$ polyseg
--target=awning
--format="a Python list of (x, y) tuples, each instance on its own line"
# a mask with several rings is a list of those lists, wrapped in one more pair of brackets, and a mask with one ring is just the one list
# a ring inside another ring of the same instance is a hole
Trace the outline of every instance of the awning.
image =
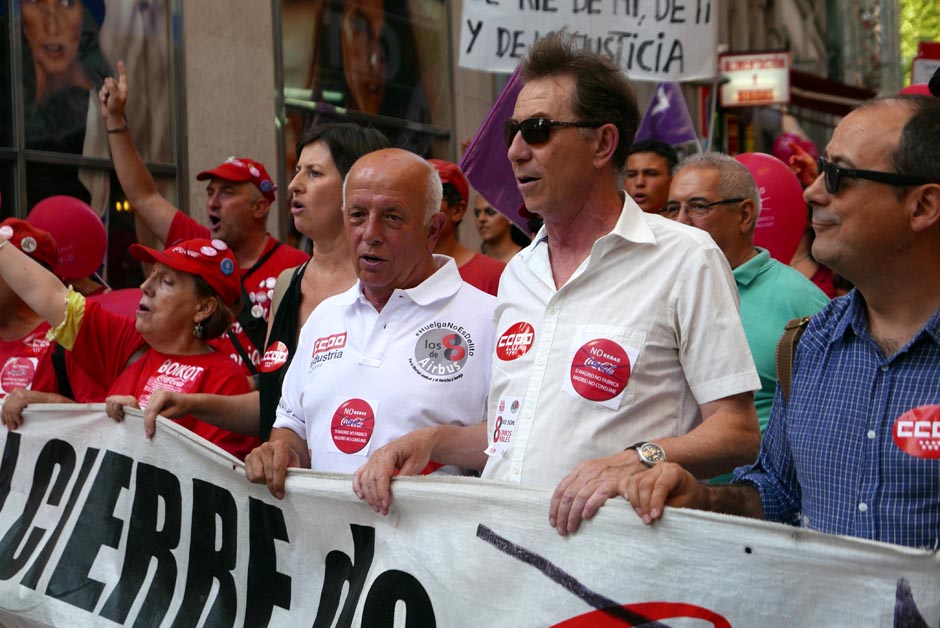
[(791, 105), (840, 116), (844, 116), (861, 103), (876, 96), (877, 92), (864, 88), (852, 86), (833, 80), (791, 68), (790, 78), (791, 82), (790, 94), (791, 98)]

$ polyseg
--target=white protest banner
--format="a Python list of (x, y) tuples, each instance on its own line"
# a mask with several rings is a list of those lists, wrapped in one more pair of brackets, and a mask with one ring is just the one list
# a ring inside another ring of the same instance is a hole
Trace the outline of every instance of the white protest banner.
[(706, 513), (670, 509), (658, 524), (645, 528), (621, 499), (610, 502), (574, 536), (561, 538), (546, 524), (550, 493), (464, 478), (396, 479), (394, 511), (382, 518), (352, 496), (349, 476), (325, 476), (303, 471), (289, 475), (285, 500), (275, 500), (264, 486), (247, 485), (239, 462), (174, 425), (161, 422), (154, 440), (145, 440), (139, 413), (117, 425), (104, 415), (102, 406), (51, 406), (28, 407), (23, 428), (0, 435), (0, 626), (358, 626), (467, 627), (742, 626), (937, 626), (940, 621), (940, 558), (932, 553)]
[(632, 80), (679, 81), (711, 78), (715, 76), (718, 8), (715, 0), (464, 0), (461, 21), (459, 65), (466, 68), (496, 72), (511, 72), (531, 44), (549, 32), (566, 28), (578, 45), (609, 56), (621, 66)]

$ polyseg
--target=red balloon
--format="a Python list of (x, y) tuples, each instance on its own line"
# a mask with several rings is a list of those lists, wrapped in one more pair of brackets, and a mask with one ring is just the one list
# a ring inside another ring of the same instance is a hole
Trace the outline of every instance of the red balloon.
[(100, 267), (104, 259), (107, 246), (107, 235), (101, 219), (85, 202), (73, 197), (60, 195), (46, 198), (34, 205), (27, 218), (28, 222), (49, 232), (57, 242), (59, 261), (55, 272), (61, 279), (78, 279), (90, 276)]
[(787, 165), (773, 156), (761, 153), (744, 153), (734, 157), (749, 170), (756, 183), (760, 193), (762, 208), (755, 231), (754, 244), (769, 250), (771, 256), (785, 264), (789, 264), (805, 229), (807, 213), (802, 187), (794, 174)]
[(121, 315), (131, 319), (135, 319), (138, 306), (142, 296), (142, 292), (140, 288), (125, 288), (87, 297), (91, 301), (96, 301), (100, 303), (103, 308), (113, 313)]
[(900, 95), (904, 95), (908, 94), (917, 95), (932, 96), (927, 83), (910, 84), (902, 89), (897, 93)]

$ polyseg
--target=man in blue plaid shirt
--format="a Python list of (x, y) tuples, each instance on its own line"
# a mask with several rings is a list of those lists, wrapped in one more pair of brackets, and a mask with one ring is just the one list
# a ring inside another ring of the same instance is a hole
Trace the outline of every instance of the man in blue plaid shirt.
[(940, 263), (940, 98), (904, 96), (872, 100), (851, 113), (838, 125), (818, 167), (818, 177), (804, 194), (813, 211), (814, 257), (854, 283), (857, 289), (833, 301), (810, 322), (796, 350), (790, 399), (785, 399), (778, 388), (758, 462), (737, 470), (733, 486), (705, 486), (676, 464), (662, 463), (621, 483), (621, 491), (646, 524), (661, 516), (665, 505), (705, 509), (793, 524), (833, 534), (847, 535), (932, 550), (940, 546)]

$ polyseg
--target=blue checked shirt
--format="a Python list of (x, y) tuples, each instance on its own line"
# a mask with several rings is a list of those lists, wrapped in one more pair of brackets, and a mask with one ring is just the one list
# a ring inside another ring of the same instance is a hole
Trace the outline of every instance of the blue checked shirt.
[(940, 404), (940, 312), (935, 313), (907, 345), (886, 359), (869, 334), (864, 298), (855, 290), (848, 295), (834, 300), (808, 324), (796, 352), (789, 403), (783, 399), (778, 385), (771, 415), (757, 463), (735, 470), (735, 482), (749, 482), (759, 489), (765, 518), (834, 534), (846, 535), (921, 548), (940, 547), (940, 460), (917, 458), (902, 451), (893, 440), (895, 419), (914, 407)]

